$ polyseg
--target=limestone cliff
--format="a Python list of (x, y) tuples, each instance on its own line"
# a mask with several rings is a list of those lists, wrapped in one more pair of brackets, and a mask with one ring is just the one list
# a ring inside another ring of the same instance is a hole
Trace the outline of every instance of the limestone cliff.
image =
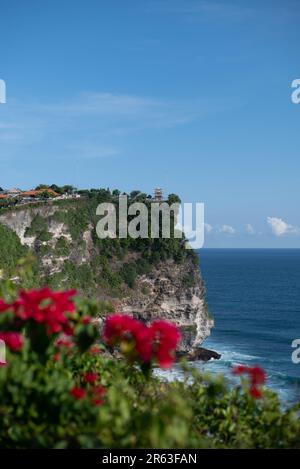
[(21, 244), (37, 255), (39, 266), (39, 276), (41, 283), (47, 284), (55, 288), (63, 288), (74, 287), (86, 295), (93, 296), (101, 300), (109, 300), (121, 311), (133, 313), (147, 322), (157, 318), (164, 318), (175, 322), (183, 331), (182, 351), (189, 351), (194, 347), (199, 346), (210, 333), (213, 323), (208, 313), (205, 300), (205, 290), (198, 266), (192, 256), (179, 244), (172, 247), (175, 254), (171, 254), (168, 245), (168, 257), (162, 261), (156, 260), (165, 256), (165, 246), (151, 240), (148, 245), (133, 244), (126, 248), (117, 240), (107, 240), (106, 244), (97, 239), (95, 232), (94, 208), (90, 203), (77, 201), (71, 204), (58, 204), (49, 202), (41, 205), (29, 205), (0, 214), (0, 223), (16, 233)]
[(213, 326), (213, 321), (209, 316), (207, 309), (205, 298), (205, 290), (203, 282), (198, 269), (190, 262), (186, 262), (182, 264), (176, 264), (173, 260), (168, 260), (163, 263), (160, 263), (150, 274), (141, 276), (137, 279), (135, 292), (129, 298), (125, 298), (121, 304), (122, 310), (131, 313), (148, 321), (164, 317), (175, 323), (182, 329), (183, 335), (183, 339), (181, 345), (181, 349), (187, 351), (199, 345), (210, 335), (210, 331)]

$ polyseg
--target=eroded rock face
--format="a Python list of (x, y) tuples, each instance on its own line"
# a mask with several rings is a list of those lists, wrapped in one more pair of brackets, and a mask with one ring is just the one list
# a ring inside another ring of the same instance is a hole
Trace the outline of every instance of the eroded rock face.
[[(44, 275), (52, 275), (61, 271), (64, 265), (65, 261), (70, 260), (77, 265), (81, 265), (90, 261), (92, 249), (91, 225), (83, 234), (79, 250), (78, 243), (72, 241), (72, 237), (66, 224), (53, 218), (56, 212), (66, 211), (59, 206), (48, 203), (43, 205), (33, 205), (9, 211), (0, 216), (0, 223), (1, 223), (15, 232), (19, 238), (22, 245), (26, 246), (37, 253), (45, 246), (50, 248), (48, 253), (46, 252), (40, 257)], [(47, 223), (47, 230), (50, 236), (48, 241), (40, 241), (36, 236), (26, 234), (27, 229), (30, 228), (33, 221), (37, 215), (45, 219)], [(54, 253), (57, 243), (61, 239), (65, 239), (68, 251), (68, 255), (59, 255)]]
[(208, 315), (205, 299), (205, 288), (198, 267), (189, 262), (178, 264), (173, 261), (167, 261), (162, 263), (147, 276), (143, 276), (139, 277), (136, 283), (136, 290), (133, 295), (123, 300), (119, 306), (123, 312), (131, 313), (147, 322), (163, 318), (171, 321), (178, 325), (181, 329), (183, 337), (180, 348), (183, 351), (189, 351), (199, 345), (210, 335), (210, 331), (215, 322)]

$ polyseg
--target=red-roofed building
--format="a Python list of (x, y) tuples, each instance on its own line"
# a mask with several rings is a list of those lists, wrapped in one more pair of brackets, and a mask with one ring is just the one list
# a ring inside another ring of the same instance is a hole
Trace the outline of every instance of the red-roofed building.
[(43, 194), (48, 193), (49, 196), (52, 197), (57, 197), (60, 195), (51, 189), (49, 187), (48, 189), (44, 189), (36, 190), (25, 191), (20, 194), (21, 197), (30, 197), (34, 198), (39, 197)]

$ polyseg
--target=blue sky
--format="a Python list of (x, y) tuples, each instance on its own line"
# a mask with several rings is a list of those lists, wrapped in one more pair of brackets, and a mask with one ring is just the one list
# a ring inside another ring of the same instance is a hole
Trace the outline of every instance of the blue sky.
[(5, 80), (7, 87), (7, 103), (0, 106), (0, 186), (32, 187), (40, 183), (70, 183), (80, 187), (116, 187), (125, 190), (139, 189), (152, 193), (155, 186), (162, 186), (165, 192), (178, 192), (184, 202), (205, 202), (207, 230), (205, 247), (300, 247), (299, 183), (300, 161), (299, 154), (300, 104), (296, 105), (291, 102), (291, 82), (300, 76), (300, 1), (254, 0), (250, 1), (218, 0), (54, 0), (50, 1), (30, 0), (0, 0), (1, 27), (0, 32), (0, 78)]

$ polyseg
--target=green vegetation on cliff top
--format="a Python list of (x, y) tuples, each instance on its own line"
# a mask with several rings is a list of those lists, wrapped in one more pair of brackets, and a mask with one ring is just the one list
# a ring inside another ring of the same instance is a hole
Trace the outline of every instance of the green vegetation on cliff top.
[[(96, 208), (100, 202), (113, 202), (117, 209), (119, 191), (111, 191), (104, 189), (92, 189), (88, 191), (81, 191), (83, 197), (79, 199), (51, 201), (51, 206), (55, 207), (55, 213), (49, 216), (45, 209), (45, 217), (41, 211), (35, 212), (35, 207), (40, 208), (43, 204), (37, 204), (17, 207), (0, 211), (5, 214), (9, 210), (30, 210), (33, 214), (31, 225), (25, 230), (25, 237), (34, 237), (35, 241), (32, 250), (36, 256), (38, 267), (36, 277), (36, 286), (47, 284), (53, 288), (76, 288), (89, 296), (94, 296), (99, 288), (107, 292), (109, 296), (120, 297), (129, 289), (133, 289), (138, 275), (147, 274), (160, 262), (172, 259), (178, 264), (190, 259), (196, 266), (199, 258), (193, 251), (184, 249), (182, 239), (172, 239), (131, 238), (99, 239), (96, 232), (96, 225), (100, 218), (96, 213)], [(6, 227), (0, 224), (0, 268), (10, 273), (16, 266), (18, 259), (31, 251), (26, 247), (22, 246), (18, 236)], [(61, 223), (71, 239), (61, 235), (57, 240), (53, 240), (49, 229), (50, 223)], [(54, 272), (48, 272), (43, 263), (45, 257), (52, 259), (55, 265), (57, 257), (65, 257), (63, 265)], [(84, 234), (88, 229), (91, 234), (92, 240), (92, 246), (89, 251), (89, 259), (83, 261), (87, 248)], [(129, 201), (145, 201), (147, 196), (134, 190), (129, 197)], [(171, 194), (168, 200), (169, 204), (179, 201), (177, 195)], [(185, 278), (187, 286), (193, 285), (193, 277)], [(49, 207), (49, 202), (45, 202), (45, 207)], [(174, 223), (174, 218), (171, 223), (171, 228)]]

